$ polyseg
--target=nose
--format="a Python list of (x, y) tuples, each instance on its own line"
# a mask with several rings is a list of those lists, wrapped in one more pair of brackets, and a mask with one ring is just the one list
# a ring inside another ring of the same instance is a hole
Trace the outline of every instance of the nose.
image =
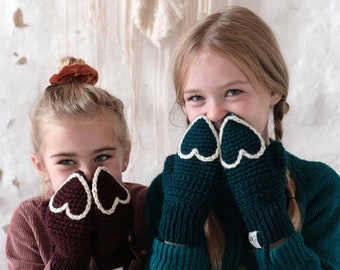
[(97, 167), (91, 164), (85, 164), (87, 165), (83, 165), (80, 167), (80, 171), (84, 174), (87, 181), (92, 181), (92, 180), (94, 176), (95, 171)]
[(224, 118), (228, 112), (227, 111), (221, 104), (215, 103), (210, 105), (206, 114), (206, 116), (214, 125), (216, 130), (219, 130)]

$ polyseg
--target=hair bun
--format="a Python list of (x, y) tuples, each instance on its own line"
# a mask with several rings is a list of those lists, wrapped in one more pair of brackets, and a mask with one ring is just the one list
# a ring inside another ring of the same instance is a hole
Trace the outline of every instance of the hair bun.
[(70, 64), (72, 65), (67, 65), (62, 68), (58, 74), (56, 74), (52, 75), (49, 81), (52, 84), (73, 83), (72, 82), (84, 83), (94, 85), (97, 83), (98, 79), (98, 72), (87, 64)]

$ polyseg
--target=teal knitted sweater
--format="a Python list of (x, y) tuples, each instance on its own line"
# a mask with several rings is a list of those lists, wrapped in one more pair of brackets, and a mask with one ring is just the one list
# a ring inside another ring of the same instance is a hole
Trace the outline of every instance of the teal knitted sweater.
[[(307, 269), (311, 270), (318, 269), (340, 269), (340, 179), (338, 174), (328, 166), (320, 162), (313, 162), (300, 159), (288, 153), (288, 168), (297, 188), (295, 196), (301, 210), (302, 224), (302, 230), (289, 236), (284, 243), (273, 249), (256, 249), (249, 243), (246, 230), (239, 211), (229, 191), (225, 189), (224, 194), (215, 208), (216, 213), (223, 227), (226, 241), (222, 269)], [(164, 194), (162, 188), (162, 174), (159, 174), (150, 185), (147, 194), (148, 257), (147, 269), (210, 269), (210, 264), (206, 248), (183, 246), (178, 246), (167, 244), (159, 238), (158, 230), (161, 217)], [(176, 222), (186, 222), (186, 220), (179, 220)]]

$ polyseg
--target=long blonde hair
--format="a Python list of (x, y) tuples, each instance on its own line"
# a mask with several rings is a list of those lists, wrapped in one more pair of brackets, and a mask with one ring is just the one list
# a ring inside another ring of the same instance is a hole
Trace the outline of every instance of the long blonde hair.
[[(289, 106), (286, 100), (288, 93), (289, 78), (287, 68), (274, 35), (268, 25), (260, 18), (255, 14), (246, 8), (233, 6), (222, 12), (212, 14), (204, 19), (194, 26), (191, 29), (182, 39), (177, 48), (173, 74), (176, 93), (176, 102), (182, 107), (184, 107), (183, 88), (186, 83), (187, 72), (194, 57), (202, 50), (208, 50), (228, 59), (232, 61), (247, 77), (255, 89), (264, 89), (282, 94), (282, 99), (273, 107), (273, 116), (275, 139), (281, 142), (283, 134), (282, 121), (284, 115), (289, 111)], [(214, 269), (220, 269), (222, 265), (222, 258), (224, 251), (224, 244), (226, 236), (223, 235), (222, 229), (217, 217), (212, 212), (209, 216), (206, 223), (206, 231), (208, 243), (208, 249), (212, 267)], [(291, 199), (288, 208), (288, 212), (294, 225), (295, 229), (299, 230), (301, 225), (300, 211), (297, 203), (295, 199), (295, 184), (287, 171), (287, 191)]]
[[(52, 84), (47, 87), (35, 108), (30, 114), (31, 124), (31, 140), (34, 154), (41, 157), (41, 153), (43, 145), (44, 131), (47, 124), (56, 121), (66, 119), (74, 119), (82, 121), (94, 121), (100, 117), (107, 117), (108, 121), (114, 128), (115, 135), (123, 147), (130, 147), (130, 137), (124, 113), (124, 106), (120, 99), (116, 98), (105, 90), (94, 86), (90, 84), (75, 82), (70, 83)], [(66, 57), (61, 59), (61, 68), (65, 65), (80, 64), (85, 64), (84, 60), (71, 57)], [(51, 194), (51, 186), (42, 186), (42, 196), (47, 197)]]

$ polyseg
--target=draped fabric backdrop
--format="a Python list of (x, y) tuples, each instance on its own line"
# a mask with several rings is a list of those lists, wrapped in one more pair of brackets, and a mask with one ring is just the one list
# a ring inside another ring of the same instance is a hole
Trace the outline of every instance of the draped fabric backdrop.
[(174, 49), (181, 34), (199, 19), (213, 12), (221, 10), (227, 5), (236, 4), (245, 6), (256, 12), (271, 26), (277, 37), (290, 71), (290, 91), (288, 99), (291, 109), (284, 121), (284, 143), (289, 151), (303, 158), (324, 161), (339, 172), (340, 146), (339, 106), (340, 68), (340, 19), (339, 15), (340, 1), (328, 0), (327, 5), (317, 0), (293, 0), (281, 1), (259, 0), (250, 1), (202, 0), (81, 0), (66, 1), (59, 0), (39, 1), (7, 0), (2, 2), (0, 13), (0, 151), (0, 269), (7, 269), (4, 247), (7, 227), (14, 209), (21, 201), (37, 194), (40, 180), (30, 161), (31, 148), (29, 140), (29, 111), (47, 86), (49, 77), (57, 71), (60, 57), (67, 55), (82, 58), (99, 71), (98, 85), (124, 101), (132, 142), (131, 164), (124, 174), (124, 181), (138, 182), (148, 185), (161, 170), (165, 157), (175, 151), (185, 127), (185, 120), (179, 108), (173, 106), (175, 97), (172, 82), (172, 60)]

